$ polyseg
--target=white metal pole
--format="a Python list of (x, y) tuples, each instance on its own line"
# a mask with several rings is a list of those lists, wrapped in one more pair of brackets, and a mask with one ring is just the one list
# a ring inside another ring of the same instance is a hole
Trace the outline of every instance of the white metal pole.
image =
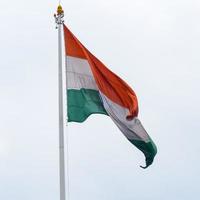
[(58, 40), (59, 48), (58, 46), (59, 58), (59, 151), (60, 169), (60, 200), (65, 200), (65, 168), (64, 151), (64, 127), (63, 110), (63, 89), (62, 84), (63, 86), (62, 75), (62, 55), (61, 30), (61, 25), (59, 25), (58, 28)]
[(58, 31), (58, 70), (59, 94), (59, 167), (60, 185), (60, 200), (65, 200), (65, 165), (64, 144), (64, 127), (63, 108), (63, 86), (62, 67), (62, 33), (61, 35), (63, 21), (64, 13), (61, 6), (59, 4), (57, 11), (57, 15), (55, 15)]

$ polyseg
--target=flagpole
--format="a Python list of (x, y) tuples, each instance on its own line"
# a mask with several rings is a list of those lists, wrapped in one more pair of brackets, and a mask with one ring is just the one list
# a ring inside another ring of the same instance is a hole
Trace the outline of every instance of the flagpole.
[(66, 200), (65, 195), (65, 165), (64, 142), (64, 127), (63, 108), (63, 86), (62, 67), (62, 26), (64, 22), (63, 17), (64, 17), (64, 13), (61, 6), (59, 5), (57, 9), (57, 14), (54, 15), (56, 24), (57, 24), (56, 28), (58, 29), (58, 70), (59, 94), (59, 164), (60, 192), (60, 200)]

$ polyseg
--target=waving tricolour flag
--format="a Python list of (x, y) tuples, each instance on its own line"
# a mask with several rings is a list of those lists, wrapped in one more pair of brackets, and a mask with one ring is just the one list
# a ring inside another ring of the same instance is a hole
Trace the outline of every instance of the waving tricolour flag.
[(135, 92), (119, 77), (111, 71), (98, 59), (84, 47), (82, 43), (78, 40), (68, 28), (64, 24), (64, 32), (67, 72), (67, 90), (68, 122), (84, 122), (90, 114), (98, 113), (108, 115), (114, 122), (130, 142), (143, 152), (146, 158), (146, 166), (145, 168), (152, 164), (154, 158), (157, 152), (157, 150), (155, 145), (145, 130), (137, 116), (138, 116), (138, 101)]

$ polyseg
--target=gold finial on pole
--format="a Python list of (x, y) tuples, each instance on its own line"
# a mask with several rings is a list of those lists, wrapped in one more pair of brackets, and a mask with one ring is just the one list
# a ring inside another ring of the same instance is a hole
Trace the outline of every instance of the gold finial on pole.
[(63, 14), (64, 12), (61, 5), (59, 5), (57, 9), (57, 15)]

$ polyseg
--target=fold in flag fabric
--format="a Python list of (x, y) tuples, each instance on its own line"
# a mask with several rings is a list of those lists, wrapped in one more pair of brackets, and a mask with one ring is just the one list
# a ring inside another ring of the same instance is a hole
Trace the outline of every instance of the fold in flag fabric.
[(137, 116), (138, 116), (138, 101), (135, 92), (119, 77), (111, 71), (84, 46), (64, 24), (64, 33), (65, 47), (67, 71), (67, 95), (68, 117), (68, 122), (84, 122), (90, 115), (95, 113), (107, 115), (111, 118), (128, 140), (140, 150), (144, 153), (146, 160), (146, 164), (145, 168), (151, 165), (157, 152), (157, 148), (145, 130)]

